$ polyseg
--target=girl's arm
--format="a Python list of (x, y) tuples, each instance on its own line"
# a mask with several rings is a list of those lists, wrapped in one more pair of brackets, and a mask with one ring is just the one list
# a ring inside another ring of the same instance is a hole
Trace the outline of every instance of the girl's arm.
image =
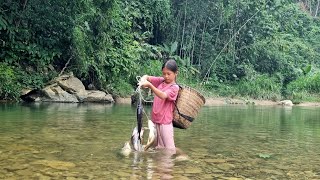
[(164, 92), (163, 92), (154, 86), (151, 82), (150, 77), (152, 76), (144, 75), (140, 78), (142, 79), (140, 80), (142, 84), (140, 85), (145, 88), (150, 88), (155, 94), (157, 96), (161, 99), (165, 99), (169, 96)]
[(164, 92), (163, 92), (154, 86), (153, 87), (153, 83), (152, 85), (149, 81), (146, 83), (145, 83), (147, 87), (151, 89), (154, 93), (155, 95), (159, 97), (159, 98), (164, 100), (165, 99), (169, 96)]
[(145, 78), (147, 79), (146, 81), (142, 81), (142, 82), (141, 86), (145, 88), (150, 88), (154, 94), (160, 98), (161, 99), (165, 99), (169, 96), (164, 92), (163, 92), (155, 87), (149, 80), (149, 76)]

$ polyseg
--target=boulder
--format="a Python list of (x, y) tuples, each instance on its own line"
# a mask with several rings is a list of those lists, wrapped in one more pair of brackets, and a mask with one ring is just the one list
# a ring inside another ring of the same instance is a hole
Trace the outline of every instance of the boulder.
[(113, 103), (114, 101), (113, 97), (109, 94), (102, 91), (94, 90), (86, 90), (82, 82), (71, 74), (64, 75), (60, 76), (49, 82), (50, 84), (44, 88), (40, 90), (26, 90), (21, 93), (21, 99), (28, 102), (40, 101), (51, 102), (68, 102), (72, 103), (87, 102), (96, 102)]
[(83, 101), (87, 96), (87, 92), (84, 85), (83, 84), (80, 80), (72, 75), (67, 76), (67, 75), (63, 76), (62, 76), (56, 79), (56, 82), (62, 89), (70, 94), (74, 94), (78, 100), (79, 102), (83, 102)]
[(106, 94), (106, 93), (102, 91), (92, 90), (87, 90), (87, 98), (84, 99), (84, 102), (106, 102), (113, 103), (114, 101), (113, 97), (109, 94)]
[(288, 106), (293, 106), (293, 104), (291, 100), (283, 100), (279, 102), (279, 105)]
[(63, 90), (59, 85), (55, 84), (48, 86), (43, 89), (42, 91), (45, 96), (46, 97), (40, 98), (43, 100), (41, 101), (58, 102), (70, 102), (75, 103), (79, 102), (75, 95), (73, 94), (71, 94)]
[(20, 97), (23, 101), (28, 102), (36, 102), (40, 101), (40, 91), (36, 89), (33, 90), (29, 89), (23, 89), (20, 94)]
[(69, 76), (68, 78), (57, 78), (56, 81), (58, 85), (66, 91), (72, 94), (76, 94), (76, 93), (81, 91), (85, 91), (85, 87), (79, 79), (73, 76)]
[(33, 90), (29, 88), (25, 88), (21, 90), (20, 95), (22, 96), (26, 95), (32, 91)]

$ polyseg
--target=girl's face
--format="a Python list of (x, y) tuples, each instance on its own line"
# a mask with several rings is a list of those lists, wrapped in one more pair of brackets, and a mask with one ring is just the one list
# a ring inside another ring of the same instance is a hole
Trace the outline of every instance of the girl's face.
[(174, 83), (175, 81), (175, 80), (177, 73), (174, 72), (170, 70), (165, 67), (162, 69), (162, 75), (164, 79), (165, 83), (170, 84), (170, 83)]

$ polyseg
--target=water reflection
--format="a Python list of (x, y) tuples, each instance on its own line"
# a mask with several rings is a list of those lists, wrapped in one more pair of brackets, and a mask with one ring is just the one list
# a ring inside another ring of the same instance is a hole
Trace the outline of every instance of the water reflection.
[(133, 152), (132, 159), (132, 177), (135, 179), (139, 179), (143, 178), (150, 179), (171, 179), (174, 177), (173, 174), (174, 161), (175, 161), (174, 157), (170, 151), (168, 151), (161, 149), (163, 150), (153, 150), (146, 152)]

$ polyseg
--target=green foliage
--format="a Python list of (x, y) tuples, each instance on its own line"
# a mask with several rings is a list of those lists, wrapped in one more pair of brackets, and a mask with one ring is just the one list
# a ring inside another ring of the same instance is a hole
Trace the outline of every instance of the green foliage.
[[(189, 60), (191, 64), (196, 66), (203, 78), (207, 80), (204, 86), (219, 89), (218, 92), (226, 92), (231, 93), (228, 95), (237, 94), (259, 98), (270, 98), (277, 99), (281, 97), (287, 84), (301, 76), (309, 70), (304, 68), (309, 64), (317, 64), (319, 66), (320, 53), (319, 49), (320, 33), (318, 20), (301, 9), (299, 5), (292, 1), (278, 0), (272, 3), (261, 0), (257, 1), (201, 1), (186, 0), (182, 1), (173, 1), (173, 13), (175, 17), (172, 37), (170, 37), (170, 41), (177, 41), (179, 45), (177, 52), (182, 59)], [(268, 75), (271, 77), (270, 82), (265, 82), (270, 85), (266, 90), (262, 90), (265, 86), (262, 81), (269, 79)], [(225, 88), (237, 86), (236, 90), (232, 90), (235, 88)], [(275, 83), (274, 88), (271, 82)]]
[[(76, 74), (77, 76), (90, 79), (96, 83), (100, 89), (108, 83), (110, 83), (122, 78), (128, 80), (133, 74), (137, 68), (135, 62), (139, 58), (138, 49), (139, 44), (134, 40), (133, 36), (130, 32), (131, 25), (126, 19), (126, 15), (120, 11), (122, 7), (120, 3), (110, 2), (109, 6), (102, 10), (99, 3), (95, 4), (87, 1), (83, 1), (79, 3), (81, 10), (76, 17), (75, 26), (73, 30), (73, 42), (75, 57), (75, 62), (76, 66), (72, 69)], [(109, 13), (105, 13), (103, 12), (110, 9)], [(111, 24), (115, 28), (110, 28)]]
[(288, 83), (287, 90), (287, 94), (290, 95), (295, 96), (296, 93), (301, 92), (305, 92), (309, 94), (319, 94), (320, 92), (320, 72), (317, 72), (317, 73), (304, 76), (302, 76), (289, 84)]
[(305, 67), (303, 67), (301, 68), (304, 74), (305, 75), (306, 75), (311, 71), (312, 67), (310, 64)]
[(112, 92), (113, 96), (120, 97), (129, 97), (127, 96), (133, 94), (134, 90), (131, 84), (130, 84), (126, 81), (121, 79), (117, 81), (112, 83), (112, 84), (107, 85), (106, 88), (107, 92)]
[[(0, 7), (0, 57), (3, 61), (16, 68), (18, 76), (15, 81), (25, 87), (40, 88), (63, 68), (66, 66), (66, 71), (72, 71), (86, 84), (93, 83), (97, 87), (101, 89), (106, 89), (112, 85), (119, 87), (117, 83), (120, 79), (129, 83), (134, 84), (134, 77), (140, 72), (140, 66), (150, 59), (158, 59), (158, 57), (149, 55), (153, 53), (155, 48), (147, 44), (146, 41), (159, 42), (163, 40), (160, 36), (166, 32), (166, 25), (170, 11), (170, 1), (147, 1), (143, 0), (127, 1), (110, 0), (80, 1), (58, 1), (60, 2), (47, 1), (43, 3), (37, 0), (32, 1), (21, 1), (17, 2), (9, 1), (4, 2)], [(158, 36), (153, 36), (154, 31), (158, 33)], [(149, 50), (150, 46), (154, 50)], [(45, 78), (42, 74), (46, 74)]]
[[(94, 4), (90, 2), (82, 2), (78, 5), (82, 7), (76, 16), (76, 25), (73, 30), (73, 42), (75, 57), (75, 61), (76, 66), (71, 70), (84, 79), (89, 83), (95, 83), (100, 88), (105, 88), (113, 84), (117, 85), (116, 83), (119, 79), (134, 84), (135, 83), (135, 76), (139, 75), (146, 64), (152, 64), (149, 59), (158, 59), (159, 52), (155, 46), (149, 45), (143, 41), (152, 38), (150, 31), (162, 31), (164, 27), (154, 27), (165, 22), (166, 12), (159, 9), (166, 10), (155, 5), (156, 1), (140, 1), (110, 1), (107, 8), (103, 9), (98, 4)], [(155, 10), (157, 11), (150, 11), (150, 9)], [(107, 11), (107, 13), (102, 12)]]
[(317, 75), (311, 73), (320, 67), (320, 21), (316, 9), (317, 1), (300, 1), (276, 0), (271, 2), (263, 0), (252, 1), (246, 0), (241, 1), (179, 0), (99, 0), (87, 1), (65, 0), (57, 1), (49, 0), (44, 3), (39, 0), (23, 1), (5, 1), (0, 6), (0, 49), (1, 79), (4, 83), (0, 86), (1, 98), (11, 98), (18, 97), (18, 89), (26, 87), (33, 88), (42, 88), (46, 82), (55, 77), (64, 67), (66, 71), (71, 71), (87, 85), (93, 83), (97, 88), (107, 90), (114, 94), (123, 96), (134, 88), (136, 83), (135, 77), (142, 74), (161, 75), (161, 66), (164, 59), (170, 57), (176, 59), (179, 66), (178, 82), (196, 87), (200, 84), (206, 89), (222, 96), (249, 96), (257, 98), (265, 98), (278, 99), (282, 95), (300, 96), (305, 92), (311, 95), (318, 92)]
[(39, 1), (36, 0), (32, 1), (6, 1), (0, 5), (0, 59), (1, 59), (0, 63), (7, 64), (5, 65), (15, 73), (10, 79), (10, 83), (5, 85), (7, 97), (18, 99), (20, 88), (41, 88), (55, 73), (54, 67), (52, 66), (57, 59), (67, 57), (66, 49), (70, 48), (67, 42), (68, 38), (68, 30), (71, 24), (69, 16), (71, 12), (67, 6), (68, 2), (64, 1), (55, 2), (47, 1), (47, 3), (42, 3)]
[(141, 65), (140, 70), (141, 68), (141, 73), (140, 71), (139, 76), (141, 76), (145, 74), (157, 76), (161, 76), (162, 74), (161, 68), (162, 66), (162, 62), (158, 60), (149, 60), (151, 61), (146, 61), (145, 63)]
[(281, 81), (277, 78), (279, 77), (271, 77), (267, 75), (259, 75), (250, 81), (245, 80), (241, 80), (236, 86), (237, 86), (237, 93), (242, 96), (248, 97), (252, 97), (258, 99), (268, 99), (277, 100), (281, 99), (281, 90), (282, 86)]
[(19, 84), (16, 83), (16, 75), (13, 69), (5, 63), (0, 63), (0, 98), (3, 99), (15, 99), (18, 97), (20, 88)]
[(296, 101), (319, 101), (320, 85), (320, 73), (318, 72), (314, 74), (308, 74), (304, 76), (302, 76), (297, 79), (289, 84), (288, 83), (286, 94), (289, 98), (290, 97)]

